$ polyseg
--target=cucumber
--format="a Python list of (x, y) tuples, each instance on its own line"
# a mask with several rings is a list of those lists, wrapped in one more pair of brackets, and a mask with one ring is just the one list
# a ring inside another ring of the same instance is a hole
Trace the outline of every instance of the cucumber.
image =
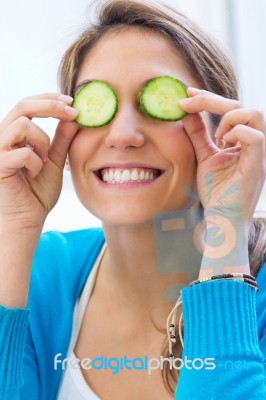
[(107, 83), (100, 80), (93, 80), (81, 87), (75, 95), (71, 106), (76, 109), (79, 113), (75, 121), (80, 125), (86, 127), (100, 127), (108, 124), (115, 116), (118, 110), (118, 99), (116, 94), (112, 87)]
[(159, 76), (150, 80), (139, 93), (139, 99), (142, 111), (151, 117), (163, 121), (177, 121), (183, 118), (187, 114), (179, 105), (179, 100), (188, 97), (186, 85), (179, 80), (170, 76)]

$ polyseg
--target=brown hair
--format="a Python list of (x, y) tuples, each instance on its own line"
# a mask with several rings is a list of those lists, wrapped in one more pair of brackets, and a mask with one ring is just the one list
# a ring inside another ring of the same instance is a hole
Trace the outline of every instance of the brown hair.
[[(204, 32), (197, 24), (175, 9), (158, 2), (146, 0), (109, 0), (101, 4), (97, 14), (98, 20), (92, 24), (86, 31), (81, 34), (66, 52), (62, 60), (59, 71), (59, 80), (62, 93), (73, 95), (79, 70), (86, 55), (100, 40), (106, 33), (128, 28), (130, 26), (137, 26), (161, 33), (184, 58), (192, 73), (204, 89), (232, 99), (238, 99), (238, 86), (235, 74), (229, 58), (223, 48), (209, 34)], [(266, 239), (266, 222), (264, 218), (253, 219), (249, 234), (249, 255), (251, 272), (255, 277), (266, 260), (264, 251)], [(173, 395), (176, 385), (178, 372), (174, 369), (170, 370), (165, 363), (162, 372), (163, 381), (169, 393)], [(182, 349), (179, 338), (173, 348), (174, 358), (181, 358)], [(163, 345), (163, 356), (168, 357), (168, 344), (166, 336), (166, 341)], [(218, 125), (220, 117), (213, 115), (212, 120), (214, 125)]]

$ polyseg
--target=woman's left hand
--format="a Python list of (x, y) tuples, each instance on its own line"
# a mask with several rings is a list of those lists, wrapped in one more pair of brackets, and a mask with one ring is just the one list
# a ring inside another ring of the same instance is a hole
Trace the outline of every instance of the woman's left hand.
[[(230, 208), (230, 204), (236, 204), (241, 208), (244, 225), (249, 226), (263, 187), (266, 176), (266, 123), (263, 114), (259, 111), (242, 108), (238, 101), (225, 98), (210, 92), (189, 87), (188, 92), (190, 98), (180, 101), (180, 105), (189, 114), (182, 120), (185, 129), (193, 145), (198, 163), (197, 174), (197, 182), (198, 194), (204, 209), (215, 206), (224, 207), (225, 211)], [(223, 116), (215, 135), (216, 139), (223, 139), (227, 144), (226, 148), (221, 149), (214, 143), (199, 112), (203, 111)]]

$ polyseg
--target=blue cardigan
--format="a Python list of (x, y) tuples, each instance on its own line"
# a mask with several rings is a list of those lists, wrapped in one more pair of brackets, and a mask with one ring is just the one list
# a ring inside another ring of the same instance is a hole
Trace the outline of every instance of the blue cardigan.
[[(66, 357), (71, 336), (73, 311), (76, 302), (81, 293), (93, 265), (104, 243), (104, 236), (100, 227), (84, 230), (65, 233), (51, 232), (42, 235), (35, 253), (32, 269), (28, 304), (27, 308), (13, 309), (0, 306), (0, 400), (55, 400), (63, 369), (54, 370), (54, 356), (62, 352), (61, 360)], [(266, 263), (258, 275), (259, 290), (257, 293), (245, 283), (237, 281), (212, 281), (182, 289), (184, 328), (184, 347), (181, 359), (193, 360), (197, 358), (215, 358), (215, 369), (199, 368), (201, 361), (195, 361), (195, 368), (182, 368), (174, 398), (178, 400), (228, 400), (248, 399), (253, 400), (266, 400), (265, 371), (266, 345)]]

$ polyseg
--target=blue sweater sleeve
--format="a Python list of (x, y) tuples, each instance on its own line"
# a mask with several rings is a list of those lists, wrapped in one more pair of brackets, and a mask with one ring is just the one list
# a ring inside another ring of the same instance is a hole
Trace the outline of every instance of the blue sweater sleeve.
[(36, 355), (32, 341), (28, 323), (29, 317), (29, 308), (21, 308), (13, 309), (0, 306), (0, 391), (0, 400), (10, 400), (39, 399), (39, 380)]
[(0, 366), (0, 399), (19, 399), (18, 392), (19, 388), (23, 385), (24, 380), (21, 371), (22, 358), (24, 351), (28, 321), (28, 317), (29, 313), (27, 309), (12, 309), (0, 306), (0, 357), (1, 361)]
[[(211, 281), (182, 289), (182, 295), (184, 327), (184, 344), (182, 360), (186, 361), (181, 369), (177, 387), (175, 393), (175, 400), (200, 400), (204, 399), (219, 400), (222, 395), (223, 400), (234, 400), (247, 399), (251, 400), (266, 399), (265, 372), (264, 363), (266, 352), (265, 312), (260, 315), (260, 334), (258, 334), (258, 326), (256, 310), (256, 291), (245, 283), (238, 281)], [(265, 290), (262, 294), (265, 309)]]
[(73, 312), (76, 301), (80, 294), (97, 256), (102, 247), (104, 240), (102, 230), (98, 228), (89, 228), (91, 229), (66, 233), (52, 232), (43, 234), (36, 250), (32, 268), (29, 300), (26, 308), (8, 308), (0, 305), (0, 400), (54, 400), (62, 372), (53, 370), (53, 358), (56, 353), (61, 352), (66, 356), (71, 333)]

